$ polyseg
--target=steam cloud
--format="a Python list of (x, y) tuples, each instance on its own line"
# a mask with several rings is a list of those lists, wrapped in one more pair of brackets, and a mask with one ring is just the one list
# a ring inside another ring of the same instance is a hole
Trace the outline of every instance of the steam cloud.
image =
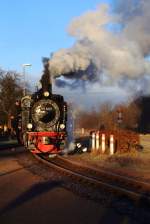
[[(112, 12), (110, 12), (110, 7), (106, 4), (99, 5), (95, 10), (87, 12), (83, 15), (74, 19), (71, 23), (68, 29), (69, 34), (75, 38), (76, 40), (75, 44), (69, 49), (62, 49), (55, 53), (53, 55), (49, 61), (50, 72), (55, 78), (62, 75), (66, 78), (76, 80), (70, 85), (74, 85), (79, 82), (92, 82), (99, 81), (102, 85), (106, 82), (112, 83), (115, 82), (123, 84), (127, 80), (135, 81), (137, 83), (144, 79), (149, 80), (150, 68), (150, 62), (148, 58), (150, 51), (150, 27), (149, 23), (150, 19), (150, 0), (117, 0), (116, 9)], [(60, 86), (65, 86), (66, 82), (65, 80), (55, 82)]]

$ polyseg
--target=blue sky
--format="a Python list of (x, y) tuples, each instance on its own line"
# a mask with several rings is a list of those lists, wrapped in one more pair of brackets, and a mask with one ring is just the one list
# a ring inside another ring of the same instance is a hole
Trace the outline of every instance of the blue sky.
[(73, 18), (80, 15), (88, 10), (93, 9), (101, 2), (113, 2), (110, 0), (77, 0), (73, 1), (67, 0), (54, 0), (56, 1), (48, 0), (12, 0), (14, 1), (6, 0), (1, 0), (0, 27), (1, 31), (0, 38), (0, 67), (4, 69), (8, 69), (15, 70), (21, 72), (22, 70), (21, 65), (24, 63), (31, 63), (33, 68), (26, 68), (27, 72), (33, 78), (29, 78), (29, 80), (38, 80), (42, 71), (42, 67), (41, 58), (44, 56), (49, 57), (50, 53), (62, 48), (70, 47), (74, 41), (67, 33), (67, 27)]
[[(35, 87), (41, 76), (43, 67), (42, 66), (42, 57), (49, 57), (51, 53), (56, 51), (61, 48), (68, 48), (74, 43), (74, 39), (67, 34), (67, 28), (73, 18), (81, 15), (89, 10), (95, 9), (98, 4), (106, 2), (112, 4), (116, 0), (73, 0), (75, 1), (67, 0), (20, 0), (1, 0), (0, 5), (1, 10), (0, 17), (0, 27), (1, 31), (0, 36), (0, 67), (6, 70), (14, 70), (22, 74), (22, 64), (27, 63), (32, 64), (32, 67), (26, 67), (26, 78), (32, 87)], [(109, 89), (106, 91), (100, 90), (100, 93), (96, 93), (88, 96), (82, 90), (78, 93), (73, 91), (55, 88), (56, 90), (68, 100), (77, 102), (79, 98), (77, 96), (81, 97), (82, 104), (89, 105), (95, 102), (96, 104), (106, 100), (111, 100), (113, 90)], [(117, 90), (114, 94), (114, 98), (116, 99)]]

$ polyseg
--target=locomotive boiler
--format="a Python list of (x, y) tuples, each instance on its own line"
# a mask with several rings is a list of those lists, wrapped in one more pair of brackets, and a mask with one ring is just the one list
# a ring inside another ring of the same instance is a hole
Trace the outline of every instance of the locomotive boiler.
[(36, 91), (34, 94), (25, 96), (21, 99), (21, 133), (23, 144), (33, 153), (45, 153), (54, 154), (62, 152), (66, 145), (67, 132), (66, 128), (67, 118), (67, 104), (64, 100), (63, 95), (52, 94), (52, 86), (51, 79), (48, 66), (48, 59), (44, 57), (43, 61), (44, 65), (44, 71), (42, 76), (41, 81), (42, 88)]

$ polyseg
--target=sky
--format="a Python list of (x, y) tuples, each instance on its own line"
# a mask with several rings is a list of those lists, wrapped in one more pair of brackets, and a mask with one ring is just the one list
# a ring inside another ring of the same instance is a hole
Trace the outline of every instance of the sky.
[(6, 0), (1, 0), (0, 5), (1, 10), (0, 17), (0, 25), (1, 29), (0, 42), (0, 68), (6, 69), (15, 70), (22, 73), (22, 64), (27, 63), (32, 64), (32, 67), (26, 68), (26, 73), (30, 73), (28, 79), (34, 81), (38, 81), (42, 71), (42, 63), (41, 61), (42, 57), (49, 57), (51, 53), (56, 51), (61, 48), (65, 48), (69, 47), (74, 43), (74, 39), (69, 36), (67, 32), (67, 28), (69, 24), (74, 17), (79, 16), (83, 13), (88, 10), (94, 9), (99, 3), (104, 2), (110, 2), (109, 0), (105, 1), (97, 0), (77, 0), (73, 1), (67, 0), (22, 0), (12, 0), (14, 1)]
[[(149, 16), (150, 0), (141, 0), (144, 5), (140, 5), (140, 0), (76, 0), (72, 1), (68, 0), (14, 0), (0, 0), (0, 67), (5, 70), (13, 70), (23, 74), (23, 70), (22, 65), (28, 63), (33, 66), (25, 68), (26, 79), (32, 87), (36, 86), (41, 77), (43, 68), (42, 61), (42, 57), (49, 57), (53, 53), (58, 52), (52, 61), (55, 66), (60, 52), (66, 54), (60, 49), (68, 49), (72, 57), (73, 52), (78, 53), (79, 46), (91, 53), (88, 60), (92, 59), (99, 70), (98, 74), (101, 78), (105, 74), (104, 84), (109, 76), (109, 85), (101, 85), (88, 83), (86, 91), (82, 89), (58, 88), (58, 86), (54, 88), (55, 91), (65, 96), (66, 99), (77, 102), (80, 99), (82, 105), (91, 106), (100, 104), (104, 102), (113, 100), (114, 102), (125, 101), (128, 97), (128, 90), (134, 89), (136, 84), (145, 89), (149, 89), (150, 80), (147, 75), (150, 70), (150, 64), (144, 61), (147, 56), (149, 57), (150, 48), (149, 33), (149, 23), (148, 25)], [(110, 10), (108, 14), (104, 7), (102, 10), (96, 8), (102, 3), (106, 3), (110, 5)], [(98, 31), (97, 26), (101, 21), (103, 26), (103, 20), (107, 23), (108, 19), (109, 25), (105, 31), (102, 25)], [(112, 10), (118, 5), (117, 14), (111, 18)], [(115, 20), (122, 26), (111, 26)], [(113, 84), (112, 79), (117, 80)], [(91, 21), (93, 21), (93, 26), (90, 25)], [(87, 46), (87, 43), (92, 43), (91, 45)], [(59, 62), (57, 68), (61, 67)], [(81, 32), (79, 36), (78, 28)], [(85, 54), (81, 59), (85, 59)], [(141, 12), (140, 7), (143, 7)], [(143, 11), (145, 16), (142, 16)], [(87, 26), (90, 29), (86, 30)], [(90, 94), (87, 90), (90, 89)], [(118, 83), (118, 76), (120, 80)], [(138, 28), (137, 24), (140, 24)]]

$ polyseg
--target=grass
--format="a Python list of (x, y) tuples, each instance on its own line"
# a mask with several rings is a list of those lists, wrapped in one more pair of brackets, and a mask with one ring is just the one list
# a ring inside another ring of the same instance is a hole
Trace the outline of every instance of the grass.
[(134, 169), (142, 171), (143, 170), (150, 170), (150, 135), (140, 135), (140, 144), (142, 147), (140, 151), (138, 151), (134, 149), (131, 150), (131, 152), (125, 153), (115, 153), (115, 154), (111, 156), (107, 150), (107, 153), (106, 154), (102, 154), (98, 152), (95, 153), (95, 152), (83, 154), (75, 156), (77, 160), (90, 163), (93, 165), (98, 166), (103, 166), (109, 168)]
[(147, 150), (141, 152), (135, 151), (128, 153), (121, 154), (117, 153), (113, 155), (100, 154), (92, 153), (87, 153), (73, 156), (73, 160), (75, 160), (82, 163), (87, 165), (91, 165), (99, 169), (101, 169), (101, 167), (105, 168), (109, 170), (113, 170), (115, 172), (124, 174), (128, 176), (134, 176), (140, 179), (142, 179), (150, 181), (150, 149), (148, 152)]

